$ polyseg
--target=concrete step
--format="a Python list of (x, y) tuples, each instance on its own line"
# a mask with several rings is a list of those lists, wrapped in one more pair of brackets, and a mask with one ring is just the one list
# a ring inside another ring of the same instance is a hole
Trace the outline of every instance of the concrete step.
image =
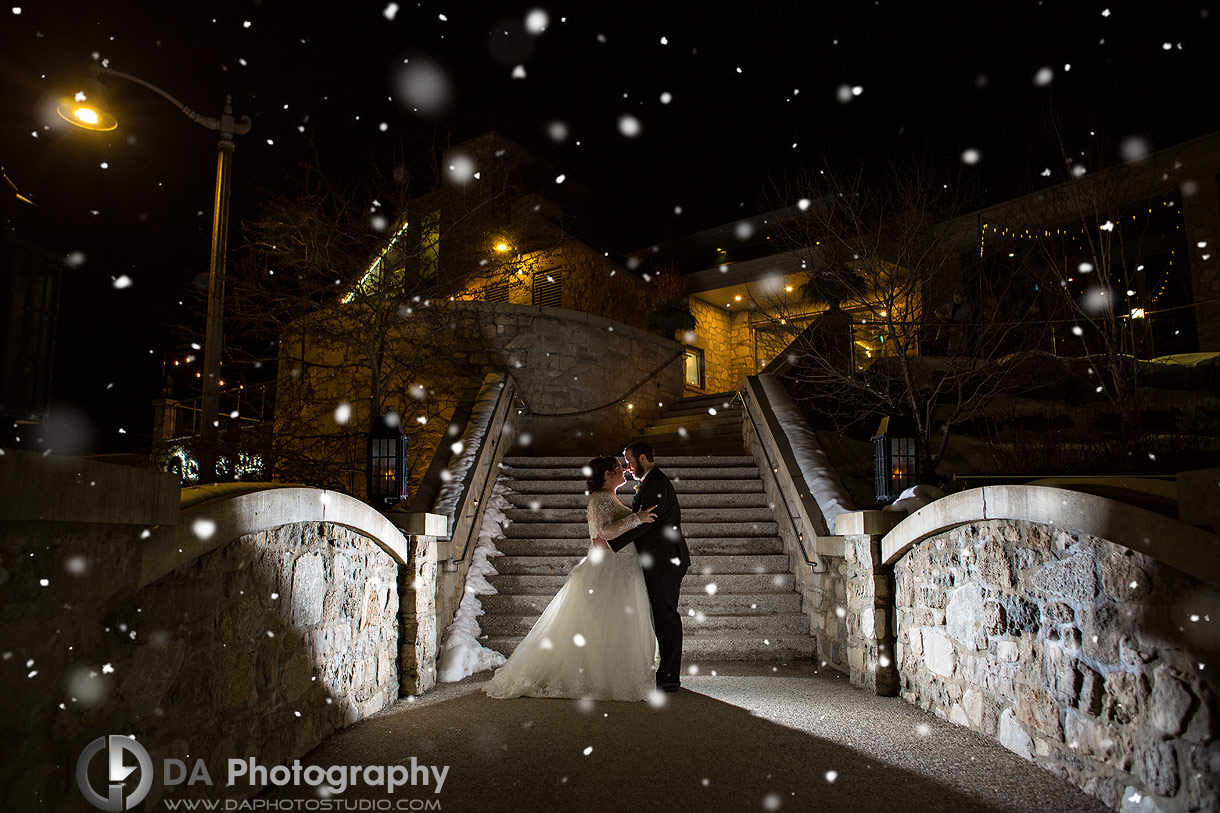
[(680, 408), (666, 409), (664, 413), (654, 421), (652, 425), (665, 421), (676, 421), (711, 419), (717, 419), (727, 416), (734, 416), (739, 423), (742, 415), (739, 405), (725, 406), (724, 402), (717, 402), (699, 406), (693, 406)]
[[(690, 572), (706, 575), (739, 574), (752, 574), (765, 575), (787, 572), (790, 566), (787, 554), (763, 555), (693, 555)], [(493, 559), (493, 565), (500, 575), (567, 575), (584, 558), (583, 554), (575, 556), (551, 555), (501, 556)]]
[[(577, 474), (591, 459), (583, 456), (560, 456), (538, 457), (513, 456), (504, 458), (503, 463), (504, 467), (523, 468), (541, 468), (545, 469), (566, 468)], [(663, 467), (666, 471), (683, 468), (717, 466), (751, 466), (756, 463), (751, 455), (738, 455), (710, 457), (706, 455), (689, 455), (665, 459)]]
[[(693, 610), (688, 614), (682, 607), (684, 638), (706, 635), (737, 634), (762, 638), (804, 634), (808, 632), (809, 620), (803, 613), (759, 614), (738, 615), (734, 614), (709, 615)], [(482, 632), (491, 636), (525, 636), (534, 625), (542, 613), (540, 609), (537, 613), (520, 615), (498, 614), (484, 616), (479, 622)]]
[[(578, 523), (587, 521), (586, 510), (582, 508), (510, 508), (505, 513), (508, 519), (514, 522), (535, 523)], [(732, 522), (743, 523), (766, 522), (774, 519), (773, 510), (766, 506), (749, 508), (737, 507), (700, 508), (697, 512), (692, 512), (692, 517), (704, 522), (715, 523)], [(679, 502), (680, 506), (685, 510), (690, 510), (690, 506)]]
[(725, 412), (719, 412), (715, 415), (706, 412), (701, 414), (683, 415), (677, 415), (667, 414), (650, 424), (644, 431), (662, 428), (667, 428), (674, 431), (680, 426), (690, 427), (695, 426), (731, 426), (740, 430), (742, 419), (742, 415), (738, 409)]
[[(685, 618), (691, 611), (708, 615), (766, 615), (782, 613), (799, 613), (801, 609), (801, 596), (797, 593), (734, 594), (719, 592), (712, 596), (702, 593), (683, 594), (680, 601), (680, 611)], [(542, 595), (502, 593), (478, 597), (488, 617), (498, 614), (517, 615), (539, 615), (553, 598), (553, 594)]]
[[(714, 537), (687, 541), (693, 555), (742, 555), (747, 556), (784, 554), (783, 541), (777, 537), (721, 538)], [(587, 553), (590, 543), (587, 537), (563, 539), (559, 538), (545, 539), (530, 538), (498, 539), (495, 546), (506, 556), (582, 556)], [(501, 560), (497, 557), (492, 564)]]
[[(707, 594), (707, 585), (716, 584), (716, 594), (789, 593), (795, 591), (795, 578), (793, 573), (708, 575), (690, 571), (682, 581), (681, 594)], [(566, 575), (513, 575), (489, 575), (488, 580), (500, 593), (511, 594), (553, 595), (559, 591), (567, 577)]]
[[(682, 524), (682, 533), (688, 540), (712, 537), (724, 537), (743, 538), (778, 535), (778, 523), (774, 521), (740, 522), (684, 522)], [(577, 538), (587, 534), (587, 523), (550, 523), (514, 522), (503, 529), (503, 535), (507, 538)]]
[[(700, 660), (763, 661), (784, 661), (802, 659), (811, 659), (817, 656), (816, 639), (809, 635), (786, 635), (773, 637), (749, 635), (692, 635), (683, 639), (683, 670)], [(507, 656), (511, 654), (523, 636), (486, 636), (480, 641), (486, 646)]]
[[(771, 502), (764, 492), (753, 493), (687, 494), (680, 498), (680, 504), (683, 509), (728, 508), (771, 508)], [(514, 507), (532, 510), (541, 510), (565, 508), (578, 508), (583, 511), (588, 501), (588, 496), (584, 494), (545, 494), (541, 495), (510, 493), (504, 496)], [(631, 489), (621, 490), (619, 495), (626, 505), (630, 505)]]
[(698, 450), (705, 451), (709, 454), (721, 455), (741, 453), (746, 449), (744, 442), (740, 437), (723, 436), (712, 438), (704, 438), (693, 434), (686, 437), (675, 437), (653, 441), (654, 450), (660, 460), (666, 459), (669, 455), (682, 454), (689, 454)]
[[(741, 465), (721, 466), (704, 464), (699, 466), (681, 467), (672, 467), (663, 464), (663, 469), (672, 482), (689, 479), (702, 480), (738, 479), (758, 478), (758, 468), (751, 460), (751, 465)], [(585, 475), (577, 468), (533, 468), (505, 466), (500, 475), (515, 480), (577, 480), (583, 487)]]
[(727, 454), (741, 451), (746, 448), (741, 441), (702, 441), (697, 438), (683, 441), (661, 441), (654, 444), (654, 449), (659, 459), (664, 459), (664, 456), (671, 453), (688, 452), (693, 449), (705, 449), (710, 452), (720, 454)]
[[(719, 479), (691, 479), (671, 480), (681, 504), (681, 495), (689, 494), (763, 493), (763, 486), (755, 473), (753, 476), (736, 479), (727, 478)], [(529, 479), (507, 478), (501, 480), (515, 493), (527, 495), (562, 494), (579, 494), (587, 496), (583, 477), (579, 478), (574, 477), (569, 479)], [(621, 501), (629, 503), (634, 493), (634, 482), (618, 489), (617, 494)]]
[(740, 408), (740, 400), (735, 392), (727, 392), (725, 393), (704, 395), (685, 398), (670, 403), (665, 409), (664, 415), (696, 411), (705, 411), (709, 408), (714, 408), (720, 411), (728, 409)]
[[(641, 432), (641, 438), (652, 443), (655, 451), (658, 443), (674, 440), (699, 440), (707, 442), (737, 439), (741, 437), (741, 427), (739, 423), (725, 424), (681, 424), (673, 426), (651, 427)], [(657, 458), (663, 462), (669, 458), (662, 458), (658, 451)]]

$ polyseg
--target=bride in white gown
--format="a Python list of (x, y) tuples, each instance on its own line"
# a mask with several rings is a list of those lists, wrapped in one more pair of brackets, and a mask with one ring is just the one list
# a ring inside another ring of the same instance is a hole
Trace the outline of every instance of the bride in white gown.
[(651, 507), (634, 514), (615, 497), (615, 490), (625, 482), (622, 464), (614, 457), (599, 457), (589, 462), (587, 514), (591, 547), (530, 631), (483, 689), (490, 697), (505, 698), (521, 696), (575, 698), (602, 700), (645, 700), (655, 689), (658, 649), (643, 574), (634, 542), (615, 554), (603, 542), (655, 518)]

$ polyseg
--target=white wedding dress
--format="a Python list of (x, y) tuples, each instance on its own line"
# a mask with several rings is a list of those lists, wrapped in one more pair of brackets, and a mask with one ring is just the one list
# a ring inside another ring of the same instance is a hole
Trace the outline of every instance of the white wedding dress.
[[(645, 700), (655, 689), (655, 674), (659, 659), (650, 606), (634, 542), (617, 552), (591, 547), (530, 631), (483, 689), (491, 697), (508, 698), (521, 696), (575, 698), (602, 700)], [(591, 495), (587, 509), (590, 539), (614, 537), (640, 524), (640, 519), (608, 491), (598, 490)]]

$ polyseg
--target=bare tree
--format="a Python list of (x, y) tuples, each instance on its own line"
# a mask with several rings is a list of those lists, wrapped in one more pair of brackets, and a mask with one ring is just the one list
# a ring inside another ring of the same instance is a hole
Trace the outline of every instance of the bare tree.
[(867, 425), (886, 415), (908, 417), (915, 429), (921, 481), (931, 482), (955, 426), (977, 414), (991, 399), (1011, 389), (1023, 368), (1000, 360), (1023, 345), (1036, 304), (1017, 274), (989, 274), (972, 261), (952, 223), (964, 208), (959, 188), (926, 169), (891, 167), (883, 182), (870, 181), (861, 173), (846, 178), (828, 170), (807, 174), (783, 194), (787, 200), (803, 200), (793, 216), (776, 226), (789, 251), (789, 271), (797, 275), (799, 300), (778, 291), (773, 296), (756, 297), (756, 307), (787, 347), (776, 363), (836, 429)]
[(1153, 178), (1168, 177), (1167, 167), (1129, 166), (1097, 171), (1097, 156), (1072, 158), (1058, 130), (1057, 145), (1064, 182), (1039, 196), (1033, 210), (1018, 213), (1028, 225), (1019, 236), (1020, 222), (1006, 224), (1011, 234), (994, 242), (1016, 244), (1020, 235), (1032, 240), (1031, 263), (1060, 322), (1056, 326), (1056, 349), (1060, 354), (1080, 356), (1088, 362), (1082, 367), (1086, 385), (1106, 402), (1119, 419), (1118, 435), (1130, 441), (1143, 435), (1144, 394), (1140, 378), (1140, 356), (1149, 357), (1156, 353), (1146, 318), (1157, 310), (1172, 264), (1148, 258), (1166, 251), (1174, 236), (1168, 217), (1176, 206), (1173, 193), (1167, 194)]
[(454, 393), (453, 381), (475, 377), (481, 366), (478, 351), (486, 341), (477, 311), (452, 306), (451, 299), (498, 299), (496, 292), (529, 280), (532, 258), (552, 235), (535, 233), (516, 222), (511, 246), (505, 244), (510, 202), (503, 180), (490, 172), (477, 191), (446, 183), (423, 196), (411, 196), (404, 174), (371, 173), (346, 185), (335, 181), (314, 162), (302, 164), (292, 193), (267, 195), (260, 215), (245, 226), (247, 242), (239, 273), (232, 274), (229, 334), (240, 338), (228, 347), (236, 365), (251, 369), (277, 365), (274, 471), (276, 478), (303, 481), (358, 493), (363, 490), (364, 435), (372, 419), (389, 411), (398, 416), (412, 443), (411, 478), (418, 481), (440, 439), (460, 392)]

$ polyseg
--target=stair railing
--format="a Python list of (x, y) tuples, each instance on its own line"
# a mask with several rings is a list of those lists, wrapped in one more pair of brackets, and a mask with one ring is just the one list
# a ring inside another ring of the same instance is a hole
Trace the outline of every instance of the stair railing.
[[(453, 457), (467, 456), (465, 471), (460, 473), (461, 479), (451, 481), (442, 486), (432, 511), (448, 517), (448, 543), (438, 548), (438, 561), (447, 572), (457, 571), (470, 555), (473, 541), (479, 534), (484, 509), (494, 490), (504, 453), (506, 428), (518, 392), (516, 382), (506, 372), (487, 376), (476, 400), (476, 404), (465, 427), (458, 437), (464, 448)], [(443, 439), (441, 449), (450, 452)]]
[[(790, 443), (772, 409), (758, 376), (748, 376), (734, 398), (741, 400), (745, 417), (750, 423), (758, 440), (758, 446), (780, 498), (805, 563), (816, 573), (826, 572), (817, 551), (817, 537), (829, 535), (829, 529), (822, 512), (805, 481)], [(797, 494), (797, 500), (789, 500), (789, 488)]]

